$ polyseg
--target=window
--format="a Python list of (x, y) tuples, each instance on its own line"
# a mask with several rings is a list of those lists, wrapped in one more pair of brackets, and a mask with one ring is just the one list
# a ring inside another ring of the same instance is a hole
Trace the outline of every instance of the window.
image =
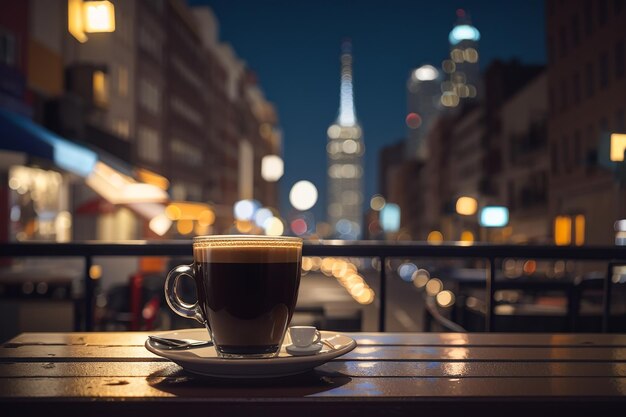
[(0, 64), (3, 64), (7, 66), (16, 66), (18, 59), (17, 55), (18, 51), (16, 45), (16, 37), (11, 33), (0, 30)]
[(571, 19), (572, 35), (572, 41), (573, 47), (578, 47), (580, 43), (580, 25), (579, 18), (578, 14), (574, 14)]
[(620, 78), (624, 76), (625, 70), (625, 46), (624, 39), (615, 44), (614, 58), (615, 56), (615, 77)]
[(139, 101), (141, 106), (146, 110), (154, 114), (157, 114), (161, 111), (160, 90), (156, 84), (147, 79), (142, 78), (139, 83)]
[(584, 7), (585, 30), (585, 32), (586, 36), (590, 36), (593, 30), (593, 15), (592, 0), (585, 0)]
[(603, 53), (600, 58), (600, 69), (599, 73), (600, 79), (600, 88), (605, 88), (608, 86), (609, 80), (609, 66), (608, 53)]
[(93, 100), (95, 105), (101, 107), (105, 107), (108, 103), (108, 82), (107, 75), (102, 71), (94, 71), (92, 78)]
[(202, 128), (203, 120), (202, 114), (197, 111), (190, 105), (187, 102), (176, 96), (174, 96), (170, 102), (172, 110), (177, 113), (177, 114), (191, 123)]
[(593, 96), (594, 92), (594, 83), (593, 64), (592, 62), (588, 62), (585, 67), (586, 73), (586, 97), (589, 98)]
[(138, 137), (137, 152), (139, 157), (144, 160), (149, 162), (158, 163), (161, 161), (162, 157), (161, 146), (161, 142), (159, 134), (156, 130), (146, 126), (140, 126), (138, 130)]
[(145, 26), (140, 26), (139, 31), (138, 42), (140, 47), (145, 51), (150, 54), (153, 58), (159, 62), (163, 61), (162, 60), (162, 43), (161, 36), (158, 36)]
[(124, 65), (119, 65), (117, 73), (117, 82), (118, 92), (119, 96), (124, 97), (128, 96), (128, 70)]
[(128, 139), (130, 135), (130, 125), (129, 120), (121, 118), (123, 119), (118, 119), (113, 122), (112, 128), (113, 132), (120, 137), (126, 139)]
[(579, 104), (581, 99), (581, 94), (580, 75), (578, 72), (574, 74), (573, 81), (573, 99), (575, 104)]
[(598, 20), (600, 25), (604, 25), (607, 21), (608, 13), (608, 0), (597, 0), (598, 10)]
[(172, 138), (170, 144), (170, 150), (171, 148), (173, 159), (180, 163), (188, 165), (194, 167), (198, 167), (202, 166), (203, 162), (203, 154), (202, 149), (196, 146), (190, 144), (177, 138)]

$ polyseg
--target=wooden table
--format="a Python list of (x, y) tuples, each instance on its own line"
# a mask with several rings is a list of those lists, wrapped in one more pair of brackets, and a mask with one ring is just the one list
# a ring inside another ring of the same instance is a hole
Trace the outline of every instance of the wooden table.
[(516, 334), (352, 333), (359, 346), (350, 353), (303, 375), (272, 380), (239, 382), (196, 377), (186, 373), (178, 366), (148, 352), (143, 346), (148, 333), (25, 333), (0, 346), (0, 415), (13, 416), (7, 410), (19, 411), (21, 415), (139, 416), (226, 415), (308, 416), (363, 415), (389, 416), (396, 415), (435, 416), (499, 415), (626, 416), (626, 335), (595, 334), (583, 335), (548, 334)]

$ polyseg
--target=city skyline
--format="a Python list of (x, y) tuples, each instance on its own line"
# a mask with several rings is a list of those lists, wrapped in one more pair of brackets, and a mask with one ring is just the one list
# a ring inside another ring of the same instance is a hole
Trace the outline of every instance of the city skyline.
[[(544, 6), (542, 1), (520, 2), (505, 5), (476, 1), (446, 1), (431, 9), (423, 3), (398, 2), (384, 7), (356, 7), (348, 2), (319, 2), (315, 8), (281, 1), (261, 4), (251, 3), (244, 8), (218, 0), (192, 0), (190, 5), (211, 5), (220, 23), (220, 37), (234, 46), (238, 53), (257, 74), (269, 100), (275, 103), (280, 115), (284, 138), (285, 175), (281, 181), (281, 208), (286, 214), (290, 210), (287, 195), (291, 186), (300, 179), (311, 180), (320, 190), (320, 200), (312, 210), (317, 218), (325, 218), (326, 199), (325, 140), (328, 121), (337, 117), (337, 50), (341, 39), (347, 36), (353, 40), (355, 79), (355, 102), (365, 134), (365, 201), (376, 191), (376, 167), (379, 149), (406, 136), (406, 79), (410, 71), (424, 64), (432, 64), (438, 68), (449, 53), (448, 36), (456, 21), (456, 10), (462, 8), (471, 16), (472, 22), (481, 32), (481, 70), (495, 59), (517, 58), (526, 63), (545, 64)], [(504, 22), (501, 17), (508, 14), (515, 15), (516, 19)], [(252, 24), (252, 20), (265, 22), (265, 25)], [(320, 27), (315, 22), (325, 22)]]

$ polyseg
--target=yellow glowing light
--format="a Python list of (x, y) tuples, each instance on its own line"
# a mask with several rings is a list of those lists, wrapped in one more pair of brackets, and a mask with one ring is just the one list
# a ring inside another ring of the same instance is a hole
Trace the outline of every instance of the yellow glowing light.
[(275, 217), (271, 217), (264, 222), (264, 227), (266, 235), (271, 236), (278, 236), (282, 235), (284, 231), (284, 227), (283, 223), (279, 218)]
[(83, 20), (84, 27), (84, 31), (88, 33), (107, 32), (111, 32), (115, 31), (115, 14), (114, 5), (109, 1), (104, 0), (100, 1), (88, 1), (83, 3), (84, 21)]
[(325, 257), (327, 258), (323, 258), (320, 265), (320, 269), (324, 274), (328, 276), (332, 275), (332, 267), (334, 263), (334, 258), (330, 257)]
[(477, 210), (477, 199), (470, 197), (459, 197), (456, 203), (456, 212), (461, 215), (474, 215)]
[(355, 297), (355, 300), (360, 304), (365, 305), (370, 304), (374, 301), (375, 295), (374, 291), (370, 288), (369, 288), (364, 291), (358, 296)]
[(387, 202), (383, 196), (377, 194), (372, 197), (370, 201), (370, 206), (373, 210), (378, 211), (382, 210)]
[(82, 0), (68, 0), (68, 30), (79, 42), (83, 43), (88, 40), (84, 30), (83, 19), (83, 13)]
[(284, 172), (284, 163), (281, 157), (277, 155), (267, 155), (262, 158), (261, 165), (261, 174), (264, 180), (271, 182), (276, 182), (283, 176)]
[(215, 221), (215, 215), (213, 211), (211, 210), (203, 210), (198, 216), (198, 224), (202, 226), (211, 226)]
[(567, 216), (556, 216), (554, 224), (554, 234), (555, 244), (559, 246), (569, 245), (571, 242), (571, 226), (572, 224), (571, 217)]
[(171, 204), (166, 207), (165, 212), (165, 214), (169, 220), (179, 220), (181, 217), (182, 213), (181, 208), (174, 204)]
[(426, 285), (426, 291), (430, 296), (434, 296), (438, 294), (443, 289), (443, 285), (442, 281), (437, 278), (433, 278), (428, 281)]
[(170, 228), (172, 224), (172, 220), (165, 214), (159, 214), (151, 219), (149, 223), (149, 228), (155, 233), (160, 236), (163, 236)]
[(108, 82), (106, 74), (102, 71), (94, 71), (92, 79), (93, 91), (93, 99), (95, 103), (101, 106), (104, 106), (108, 104)]
[(430, 232), (427, 237), (427, 242), (430, 244), (441, 244), (443, 241), (443, 234), (439, 231), (434, 230)]
[(474, 234), (470, 231), (466, 230), (461, 233), (460, 241), (465, 242), (473, 243), (475, 239)]
[(190, 234), (193, 230), (193, 225), (194, 227), (193, 221), (189, 220), (179, 220), (177, 223), (177, 230), (180, 234), (185, 235)]
[(332, 275), (337, 278), (337, 277), (344, 276), (347, 272), (348, 271), (346, 262), (342, 260), (338, 260), (333, 263), (332, 268)]
[(100, 279), (102, 276), (102, 267), (99, 265), (92, 265), (89, 270), (89, 275), (91, 279), (96, 280)]
[(453, 293), (449, 290), (445, 290), (440, 292), (436, 295), (436, 301), (439, 306), (444, 308), (449, 307), (453, 305), (455, 301), (455, 297)]
[(302, 269), (306, 271), (310, 271), (311, 270), (313, 266), (313, 262), (311, 258), (309, 257), (303, 257), (302, 260), (302, 266), (301, 264)]
[(194, 228), (194, 233), (197, 235), (205, 235), (207, 234), (209, 230), (209, 226), (198, 223), (197, 223)]
[(235, 226), (237, 230), (241, 233), (248, 233), (252, 230), (253, 226), (253, 223), (247, 220), (236, 220), (235, 222)]
[(610, 137), (610, 160), (615, 162), (619, 162), (624, 161), (624, 153), (626, 150), (626, 134), (621, 134), (613, 133)]
[(167, 191), (170, 184), (168, 179), (160, 175), (146, 169), (141, 168), (137, 168), (135, 171), (138, 179), (142, 182), (153, 185), (163, 190)]
[(578, 215), (576, 216), (575, 217), (575, 245), (580, 246), (584, 245), (585, 241), (585, 216), (583, 215)]

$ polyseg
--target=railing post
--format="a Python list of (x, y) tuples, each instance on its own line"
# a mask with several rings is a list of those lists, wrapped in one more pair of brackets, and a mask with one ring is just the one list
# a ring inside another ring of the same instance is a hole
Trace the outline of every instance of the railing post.
[(614, 263), (609, 261), (607, 269), (607, 273), (604, 281), (603, 296), (603, 304), (602, 327), (602, 332), (607, 333), (610, 329), (611, 304), (612, 290), (612, 283)]
[(493, 301), (495, 290), (496, 269), (495, 264), (495, 260), (492, 256), (488, 258), (489, 263), (486, 286), (486, 303), (485, 326), (485, 331), (492, 332), (494, 327), (494, 310)]
[(386, 304), (386, 256), (379, 256), (381, 268), (380, 266), (380, 280), (379, 297), (380, 301), (379, 308), (379, 324), (378, 329), (380, 333), (385, 331)]
[(94, 325), (94, 299), (95, 285), (94, 281), (91, 277), (90, 273), (93, 262), (91, 255), (85, 256), (84, 281), (84, 331), (93, 331)]

